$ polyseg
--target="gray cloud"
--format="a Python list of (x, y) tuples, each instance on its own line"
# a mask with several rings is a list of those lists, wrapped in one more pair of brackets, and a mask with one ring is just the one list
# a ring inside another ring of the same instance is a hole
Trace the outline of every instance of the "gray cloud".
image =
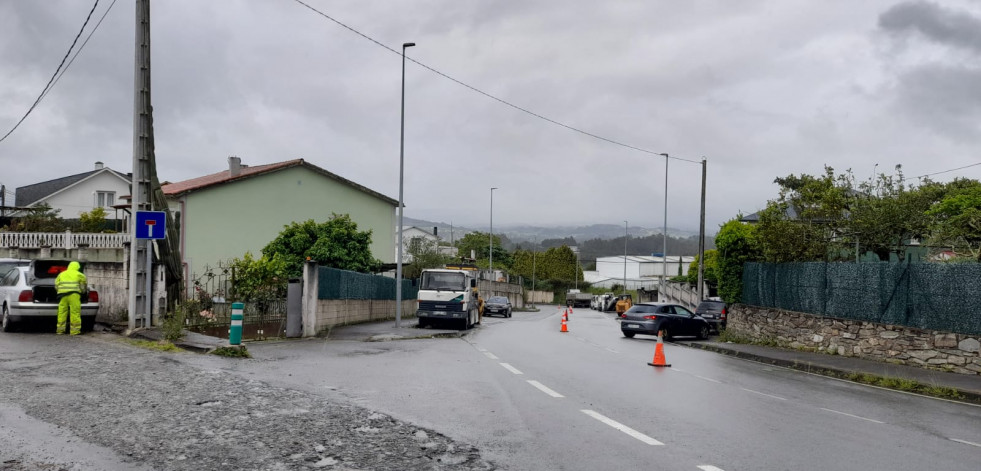
[(971, 50), (975, 52), (981, 52), (981, 19), (966, 12), (944, 7), (934, 2), (920, 1), (910, 1), (895, 5), (880, 15), (878, 24), (880, 28), (892, 32), (903, 32), (916, 31), (937, 42), (953, 45)]

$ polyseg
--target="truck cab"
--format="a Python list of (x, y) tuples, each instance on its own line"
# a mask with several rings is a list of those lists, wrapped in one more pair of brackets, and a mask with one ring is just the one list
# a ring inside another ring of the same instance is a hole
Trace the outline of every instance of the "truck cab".
[(477, 289), (476, 268), (454, 266), (450, 268), (434, 269), (427, 269), (422, 271), (418, 295), (418, 306), (416, 314), (419, 321), (419, 327), (425, 327), (441, 323), (454, 325), (462, 330), (468, 329), (480, 322), (480, 299)]

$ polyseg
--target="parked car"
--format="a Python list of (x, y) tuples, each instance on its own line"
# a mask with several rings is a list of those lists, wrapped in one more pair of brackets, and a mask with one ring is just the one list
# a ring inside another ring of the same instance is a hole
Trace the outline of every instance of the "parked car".
[[(35, 324), (49, 331), (53, 331), (56, 324), (58, 306), (59, 302), (54, 283), (58, 274), (66, 269), (69, 261), (65, 260), (35, 260), (28, 266), (17, 266), (7, 271), (0, 279), (0, 331), (9, 332), (20, 324)], [(92, 329), (99, 306), (98, 292), (91, 290), (81, 296), (82, 331), (87, 331)]]
[(711, 328), (707, 321), (680, 305), (660, 303), (640, 303), (634, 305), (620, 317), (621, 331), (625, 337), (632, 338), (637, 334), (656, 335), (661, 331), (664, 339), (669, 339), (676, 336), (695, 336), (700, 339), (707, 339)]
[(492, 296), (484, 303), (484, 314), (489, 315), (494, 314), (509, 318), (512, 316), (512, 306), (508, 298), (503, 296)]
[(7, 271), (15, 267), (20, 266), (27, 266), (30, 264), (30, 260), (23, 259), (7, 258), (0, 258), (0, 277), (6, 274)]
[(720, 300), (715, 300), (709, 299), (701, 302), (695, 309), (695, 314), (705, 319), (712, 327), (715, 332), (719, 332), (726, 327), (727, 310), (727, 306), (725, 302)]

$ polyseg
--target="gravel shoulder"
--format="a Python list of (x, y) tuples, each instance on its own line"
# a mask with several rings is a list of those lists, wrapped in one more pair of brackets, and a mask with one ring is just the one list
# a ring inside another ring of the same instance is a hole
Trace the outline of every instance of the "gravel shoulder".
[[(162, 353), (131, 346), (114, 335), (94, 333), (81, 338), (58, 337), (41, 334), (4, 334), (0, 341), (0, 444), (0, 470), (106, 469), (146, 469), (171, 470), (228, 469), (284, 470), (305, 469), (351, 470), (489, 470), (498, 468), (480, 457), (480, 450), (437, 433), (358, 406), (308, 392), (273, 386), (216, 369), (199, 368), (179, 358), (189, 353)], [(233, 365), (242, 359), (218, 359)]]

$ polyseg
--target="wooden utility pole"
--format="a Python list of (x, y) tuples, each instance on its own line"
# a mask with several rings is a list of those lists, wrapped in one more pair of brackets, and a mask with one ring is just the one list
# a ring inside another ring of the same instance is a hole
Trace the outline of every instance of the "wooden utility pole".
[(131, 186), (131, 201), (132, 205), (129, 226), (131, 237), (129, 265), (129, 285), (128, 326), (130, 330), (136, 328), (138, 319), (143, 319), (141, 327), (151, 327), (151, 280), (150, 241), (143, 239), (136, 239), (136, 212), (150, 210), (151, 184), (151, 168), (152, 136), (150, 75), (150, 0), (136, 0), (135, 70), (134, 129), (133, 164)]

